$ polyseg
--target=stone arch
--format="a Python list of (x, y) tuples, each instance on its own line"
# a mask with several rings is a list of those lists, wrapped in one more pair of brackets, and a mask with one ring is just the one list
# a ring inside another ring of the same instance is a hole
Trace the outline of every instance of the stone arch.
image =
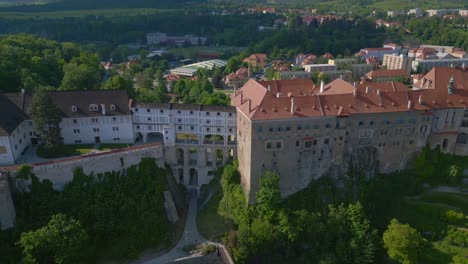
[(230, 148), (228, 152), (229, 152), (228, 157), (229, 160), (233, 160), (235, 157), (235, 153), (233, 148)]
[(206, 148), (205, 154), (206, 160), (206, 166), (213, 166), (214, 161), (213, 158), (213, 149), (211, 148)]
[(223, 165), (224, 158), (224, 154), (222, 149), (216, 149), (216, 166), (219, 167)]
[(184, 181), (184, 173), (183, 168), (179, 168), (178, 171), (178, 177), (179, 183), (182, 183), (183, 185)]
[(194, 186), (198, 186), (198, 171), (194, 168), (190, 168), (189, 173), (190, 177), (189, 175), (189, 185)]
[(180, 148), (176, 150), (177, 162), (179, 165), (183, 165), (184, 163), (184, 150)]
[(457, 144), (467, 144), (468, 140), (468, 134), (463, 132), (459, 134), (458, 133), (457, 140)]
[(198, 152), (196, 148), (191, 148), (187, 151), (189, 151), (189, 165), (197, 165), (198, 159)]
[(161, 142), (161, 144), (164, 140), (164, 137), (162, 133), (156, 132), (151, 132), (146, 135), (146, 143), (152, 143)]

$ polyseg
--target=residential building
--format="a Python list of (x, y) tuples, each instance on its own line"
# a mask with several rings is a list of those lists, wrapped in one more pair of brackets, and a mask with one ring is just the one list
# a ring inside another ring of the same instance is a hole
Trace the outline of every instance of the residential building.
[(408, 11), (408, 15), (413, 15), (417, 18), (422, 17), (423, 14), (421, 9), (419, 8), (414, 8), (416, 9), (411, 9)]
[(342, 69), (347, 69), (347, 70), (351, 69), (351, 65), (359, 63), (359, 61), (357, 57), (351, 57), (353, 58), (335, 59), (330, 59), (328, 60), (328, 64), (335, 65), (337, 65), (337, 68), (341, 70)]
[(378, 172), (388, 173), (397, 170), (405, 169), (408, 164), (424, 146), (439, 147), (444, 152), (464, 155), (468, 154), (467, 136), (468, 122), (468, 113), (465, 109), (468, 101), (468, 71), (464, 69), (448, 68), (435, 68), (410, 90), (400, 83), (368, 83), (356, 85), (347, 84), (344, 80), (338, 79), (327, 85), (316, 86), (309, 80), (260, 81), (250, 80), (238, 91), (232, 95), (232, 104), (236, 106), (237, 116), (238, 155), (241, 183), (249, 202), (254, 202), (261, 175), (266, 171), (276, 171), (280, 176), (280, 191), (284, 197), (305, 188), (312, 180), (325, 175), (336, 176), (345, 174), (351, 163), (355, 170), (360, 168), (369, 177)]
[(411, 64), (412, 60), (410, 60), (407, 56), (403, 54), (399, 55), (392, 55), (386, 54), (383, 59), (383, 63), (382, 65), (388, 70), (400, 70), (398, 69), (404, 70), (409, 74), (411, 71)]
[[(52, 100), (62, 112), (61, 132), (64, 144), (99, 143), (133, 143), (135, 139), (126, 90), (98, 90), (96, 91), (67, 91), (47, 92)], [(0, 95), (0, 105), (3, 114), (0, 118), (0, 165), (14, 164), (31, 144), (38, 144), (38, 135), (31, 117), (31, 96), (24, 93), (9, 93)]]
[(396, 69), (398, 70), (374, 70), (368, 73), (364, 76), (364, 79), (367, 80), (374, 82), (397, 82), (406, 81), (408, 78), (409, 74), (407, 71), (400, 69)]
[(339, 78), (347, 81), (351, 81), (352, 79), (352, 72), (348, 70), (334, 70), (336, 71), (331, 71), (321, 72), (326, 75), (329, 81), (332, 81)]
[(238, 88), (242, 86), (247, 80), (248, 79), (250, 74), (248, 69), (244, 67), (242, 67), (235, 72), (229, 74), (224, 77), (223, 80), (226, 86), (233, 88)]
[(468, 9), (466, 10), (459, 10), (459, 15), (463, 17), (468, 17)]
[(429, 9), (431, 10), (426, 10), (426, 11), (430, 17), (433, 16), (445, 16), (443, 15), (458, 13), (458, 9)]
[(394, 46), (396, 47), (391, 47), (373, 48), (369, 48), (361, 49), (361, 50), (358, 55), (361, 57), (361, 60), (365, 60), (370, 57), (375, 57), (380, 61), (382, 61), (385, 54), (398, 54), (401, 48), (400, 46)]
[(276, 75), (278, 80), (300, 79), (310, 79), (311, 77), (311, 73), (306, 71), (280, 71), (276, 73)]
[(352, 76), (353, 80), (357, 80), (364, 76), (367, 73), (373, 70), (374, 66), (371, 64), (363, 63), (365, 64), (355, 64), (351, 65)]
[(416, 60), (412, 62), (412, 70), (415, 71), (422, 71), (426, 72), (430, 70), (435, 67), (463, 67), (464, 65), (468, 65), (468, 58), (459, 59), (455, 58), (456, 59), (442, 59), (420, 60)]
[(304, 70), (310, 73), (317, 72), (321, 72), (336, 71), (337, 69), (337, 65), (329, 64), (311, 64), (307, 65), (303, 65)]
[(248, 63), (251, 67), (258, 68), (263, 68), (267, 64), (267, 60), (268, 58), (266, 54), (253, 54), (243, 60), (243, 62)]
[(182, 46), (185, 44), (189, 44), (194, 46), (201, 45), (205, 45), (207, 41), (207, 37), (200, 37), (191, 35), (187, 35), (179, 37), (175, 36), (169, 36), (168, 37), (166, 33), (162, 33), (159, 32), (155, 33), (148, 33), (147, 36), (147, 41), (148, 45), (170, 44), (174, 44), (178, 46)]

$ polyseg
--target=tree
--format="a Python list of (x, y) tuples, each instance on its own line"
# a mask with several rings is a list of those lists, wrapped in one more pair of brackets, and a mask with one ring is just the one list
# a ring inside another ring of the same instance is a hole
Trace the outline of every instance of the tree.
[(107, 80), (103, 87), (105, 89), (128, 90), (130, 86), (128, 81), (119, 75), (115, 75)]
[(42, 148), (48, 153), (52, 154), (58, 152), (62, 145), (62, 140), (60, 124), (62, 120), (61, 110), (56, 106), (49, 95), (44, 91), (39, 91), (34, 94), (32, 101), (32, 118), (39, 134), (39, 140)]
[(19, 243), (23, 249), (24, 261), (26, 263), (80, 263), (83, 259), (83, 249), (87, 246), (88, 236), (79, 221), (62, 214), (55, 214), (51, 219), (47, 225), (39, 229), (21, 234), (21, 238)]
[(99, 85), (101, 77), (100, 72), (96, 72), (94, 68), (88, 65), (84, 64), (79, 65), (75, 63), (69, 63), (64, 66), (64, 76), (62, 80), (61, 84), (59, 88), (61, 90), (88, 90), (97, 89)]
[(278, 205), (281, 200), (281, 195), (279, 189), (279, 183), (280, 177), (275, 173), (270, 171), (266, 171), (264, 176), (260, 178), (260, 185), (259, 189), (256, 194), (256, 201), (257, 203), (256, 208), (260, 215), (261, 215), (267, 220), (271, 220), (274, 215)]
[(392, 219), (389, 224), (387, 230), (384, 232), (383, 237), (384, 246), (387, 250), (389, 257), (401, 263), (406, 264), (410, 264), (417, 263), (418, 258), (420, 251), (424, 244), (424, 240), (418, 232), (408, 224), (402, 224), (396, 219)]

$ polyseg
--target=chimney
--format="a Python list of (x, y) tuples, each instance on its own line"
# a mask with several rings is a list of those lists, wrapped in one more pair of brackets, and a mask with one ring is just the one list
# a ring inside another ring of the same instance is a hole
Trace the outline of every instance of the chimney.
[(271, 93), (271, 86), (269, 84), (267, 89), (269, 93), (270, 91)]
[(291, 110), (290, 108), (291, 115), (294, 115), (296, 110), (295, 98), (293, 97), (291, 97)]
[(369, 94), (370, 92), (370, 88), (368, 85), (366, 88), (366, 94)]
[(321, 81), (320, 89), (320, 93), (323, 93), (324, 91), (324, 83), (325, 82)]
[(379, 89), (378, 88), (376, 92), (377, 94), (378, 95), (380, 96), (381, 94)]
[(357, 91), (356, 87), (353, 91), (353, 96), (356, 97), (357, 97)]
[(106, 113), (105, 104), (101, 104), (102, 114), (102, 115), (106, 115)]
[(276, 97), (279, 98), (280, 97), (280, 93), (278, 92), (277, 91)]
[(411, 109), (412, 107), (412, 101), (410, 100), (408, 100), (408, 109)]
[(419, 95), (418, 102), (421, 106), (423, 104), (423, 100), (422, 95)]

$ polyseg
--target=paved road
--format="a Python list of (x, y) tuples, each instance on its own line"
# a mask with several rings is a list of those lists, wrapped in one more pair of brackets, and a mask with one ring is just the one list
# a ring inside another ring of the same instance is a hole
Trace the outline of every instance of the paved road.
[[(197, 217), (198, 196), (196, 188), (190, 191), (189, 205), (188, 214), (185, 227), (183, 236), (181, 239), (173, 249), (167, 253), (154, 259), (142, 263), (145, 264), (165, 264), (171, 262), (177, 261), (179, 259), (185, 259), (191, 256), (182, 250), (184, 246), (202, 243), (208, 241), (200, 235), (197, 229), (196, 217)], [(200, 255), (195, 255), (192, 257), (197, 257)]]

